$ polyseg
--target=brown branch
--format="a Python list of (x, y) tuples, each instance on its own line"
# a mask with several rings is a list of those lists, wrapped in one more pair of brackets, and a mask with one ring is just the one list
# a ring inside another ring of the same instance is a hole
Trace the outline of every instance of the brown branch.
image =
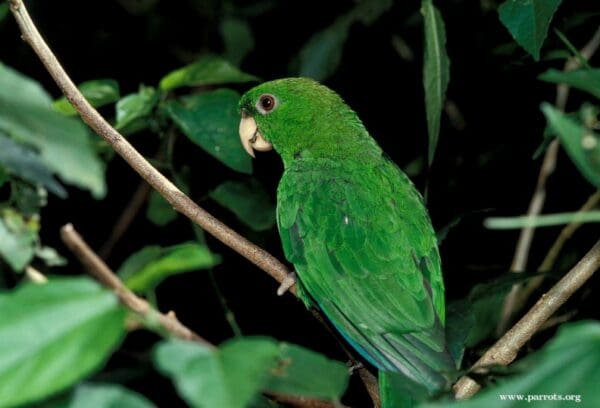
[[(182, 339), (199, 343), (211, 349), (217, 349), (214, 345), (203, 338), (184, 325), (176, 318), (175, 313), (171, 312), (164, 314), (155, 309), (145, 300), (139, 297), (124, 285), (120, 279), (87, 244), (70, 223), (61, 228), (61, 238), (66, 245), (93, 276), (102, 284), (114, 292), (122, 304), (152, 326), (156, 324), (169, 335)], [(286, 395), (278, 395), (278, 399), (288, 402), (296, 407), (309, 408), (332, 408), (333, 404), (329, 402), (315, 399)]]
[[(555, 170), (559, 149), (559, 143), (557, 139), (551, 142), (546, 151), (538, 177), (535, 189), (528, 208), (527, 216), (534, 217), (541, 213), (546, 197), (546, 185), (549, 178)], [(510, 270), (517, 273), (523, 272), (526, 267), (529, 253), (535, 230), (535, 227), (524, 227), (520, 233)], [(520, 285), (514, 285), (504, 303), (497, 331), (498, 336), (504, 332), (516, 310), (520, 293)], [(586, 59), (590, 59), (600, 46), (600, 28), (598, 28), (592, 37), (579, 53)], [(564, 84), (557, 85), (555, 106), (561, 111), (565, 109), (570, 88)], [(577, 56), (573, 56), (566, 61), (563, 70), (570, 71), (580, 67), (581, 62)]]
[[(42, 37), (32, 20), (22, 0), (9, 0), (11, 11), (15, 18), (22, 34), (22, 39), (30, 45), (65, 96), (88, 126), (109, 143), (112, 147), (131, 167), (172, 205), (174, 209), (180, 212), (213, 236), (240, 254), (270, 275), (281, 285), (289, 282), (290, 271), (285, 265), (269, 253), (251, 242), (224, 224), (194, 202), (154, 167), (117, 131), (95, 110), (76, 87)], [(366, 381), (374, 376), (362, 369), (361, 376), (367, 390), (371, 396), (378, 395), (376, 381)], [(287, 291), (297, 296), (296, 287), (292, 285)], [(374, 400), (374, 404), (378, 408), (378, 400)]]
[[(30, 45), (65, 96), (77, 111), (85, 123), (108, 142), (112, 147), (130, 166), (171, 204), (173, 208), (186, 216), (216, 238), (246, 258), (281, 283), (285, 280), (289, 273), (288, 268), (282, 263), (266, 251), (251, 242), (224, 224), (194, 202), (154, 167), (118, 132), (94, 109), (77, 88), (43, 39), (32, 21), (22, 0), (10, 0), (11, 10), (21, 30), (23, 40)], [(295, 288), (291, 287), (290, 291), (295, 292)]]
[[(471, 370), (476, 372), (485, 371), (485, 366), (498, 365), (508, 365), (514, 360), (519, 350), (568, 299), (578, 289), (589, 279), (600, 266), (600, 240), (592, 248), (563, 278), (538, 300), (536, 304), (503, 336), (474, 364)], [(476, 393), (481, 387), (477, 382), (465, 375), (453, 386), (456, 399), (466, 399)]]
[(139, 297), (124, 285), (123, 283), (94, 251), (90, 248), (80, 235), (74, 228), (72, 224), (67, 224), (61, 228), (61, 237), (66, 246), (73, 252), (78, 259), (96, 279), (116, 294), (122, 304), (146, 320), (152, 322), (157, 322), (161, 328), (175, 337), (200, 343), (206, 346), (215, 347), (210, 343), (179, 322), (173, 313), (163, 314), (154, 309), (147, 301)]
[(117, 220), (108, 239), (103, 245), (98, 252), (101, 258), (106, 260), (110, 255), (114, 247), (125, 233), (148, 198), (151, 188), (149, 184), (142, 181), (134, 193), (126, 206)]

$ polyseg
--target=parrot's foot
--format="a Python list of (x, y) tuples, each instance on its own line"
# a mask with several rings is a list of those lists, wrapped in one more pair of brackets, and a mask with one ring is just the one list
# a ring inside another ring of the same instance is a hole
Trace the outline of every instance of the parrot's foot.
[(295, 272), (290, 272), (286, 277), (281, 283), (277, 290), (277, 295), (280, 296), (287, 292), (291, 287), (295, 285), (297, 281)]
[(356, 371), (364, 367), (364, 366), (361, 362), (353, 360), (351, 360), (347, 362), (348, 369), (351, 376), (355, 371)]

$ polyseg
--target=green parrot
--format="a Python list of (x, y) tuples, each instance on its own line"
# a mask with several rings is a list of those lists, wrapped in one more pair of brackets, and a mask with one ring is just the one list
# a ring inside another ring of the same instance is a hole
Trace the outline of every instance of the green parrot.
[(302, 78), (287, 78), (264, 83), (242, 95), (239, 106), (241, 111), (240, 136), (245, 150), (254, 157), (254, 151), (275, 150), (283, 159), (284, 171), (277, 190), (277, 223), (285, 255), (296, 271), (299, 296), (307, 306), (319, 308), (354, 349), (379, 370), (382, 404), (386, 406), (391, 379), (398, 375), (409, 384), (416, 384), (433, 395), (449, 387), (449, 375), (456, 368), (446, 346), (444, 326), (445, 322), (444, 287), (436, 236), (421, 196), (407, 176), (389, 159), (368, 132), (357, 115), (335, 92), (313, 80)]

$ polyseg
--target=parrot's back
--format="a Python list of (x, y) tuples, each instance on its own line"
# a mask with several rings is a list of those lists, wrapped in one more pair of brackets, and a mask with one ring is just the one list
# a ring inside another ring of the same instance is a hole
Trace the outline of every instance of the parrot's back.
[(447, 351), (444, 332), (444, 288), (436, 237), (420, 195), (406, 176), (379, 152), (367, 154), (359, 160), (335, 160), (323, 158), (302, 158), (287, 166), (279, 186), (277, 211), (278, 225), (286, 256), (294, 265), (299, 279), (301, 296), (306, 303), (320, 308), (349, 343), (368, 361), (382, 371), (398, 372), (434, 393), (447, 386), (448, 380), (442, 373), (454, 370), (454, 365)]

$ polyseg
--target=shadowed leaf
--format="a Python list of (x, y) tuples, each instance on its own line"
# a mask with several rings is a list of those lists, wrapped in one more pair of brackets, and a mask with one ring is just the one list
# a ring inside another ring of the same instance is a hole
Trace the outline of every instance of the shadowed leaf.
[(116, 384), (83, 384), (77, 388), (69, 404), (68, 408), (86, 408), (90, 407), (99, 408), (152, 408), (156, 406), (141, 395)]
[(238, 219), (257, 232), (271, 228), (275, 223), (275, 206), (271, 202), (264, 188), (255, 179), (251, 179), (246, 182), (232, 181), (226, 181), (209, 193), (210, 197), (221, 205), (234, 213)]
[(117, 102), (115, 107), (116, 111), (116, 119), (115, 128), (126, 134), (130, 134), (143, 129), (147, 127), (152, 111), (159, 99), (159, 95), (153, 87), (148, 87), (142, 85), (137, 93), (130, 94), (124, 97)]
[(510, 33), (517, 43), (523, 47), (538, 62), (541, 48), (546, 37), (550, 23), (554, 14), (561, 3), (561, 0), (507, 0), (498, 8), (500, 20)]
[(220, 89), (215, 91), (183, 98), (181, 102), (173, 101), (167, 105), (167, 112), (182, 132), (203, 149), (229, 167), (240, 172), (250, 174), (252, 170), (251, 158), (245, 151), (239, 140), (238, 128), (240, 119), (237, 106), (240, 96), (237, 92), (227, 89)]
[(566, 72), (553, 69), (550, 69), (539, 76), (538, 78), (544, 81), (555, 83), (562, 83), (589, 93), (593, 95), (597, 98), (600, 98), (600, 69), (582, 69)]
[(35, 249), (38, 238), (39, 222), (34, 218), (28, 220), (24, 219), (22, 215), (11, 209), (6, 209), (0, 212), (0, 254), (5, 261), (16, 271), (20, 271), (29, 264), (35, 253)]

